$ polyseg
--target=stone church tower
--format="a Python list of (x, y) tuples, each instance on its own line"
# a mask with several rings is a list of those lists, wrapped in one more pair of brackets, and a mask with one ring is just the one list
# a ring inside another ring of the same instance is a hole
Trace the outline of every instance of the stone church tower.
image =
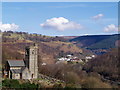
[(38, 48), (37, 44), (32, 45), (34, 46), (26, 47), (25, 56), (25, 63), (29, 70), (31, 75), (31, 78), (38, 78)]

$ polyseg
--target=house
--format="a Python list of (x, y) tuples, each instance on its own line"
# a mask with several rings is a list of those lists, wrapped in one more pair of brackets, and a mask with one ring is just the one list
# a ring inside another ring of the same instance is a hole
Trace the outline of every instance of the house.
[(95, 55), (90, 56), (93, 58), (95, 58)]
[(92, 59), (92, 57), (90, 56), (86, 56), (87, 61), (88, 59)]
[(33, 46), (27, 47), (26, 46), (25, 53), (25, 59), (23, 60), (7, 60), (5, 67), (4, 74), (4, 76), (10, 79), (33, 79), (38, 78), (38, 47), (35, 43)]

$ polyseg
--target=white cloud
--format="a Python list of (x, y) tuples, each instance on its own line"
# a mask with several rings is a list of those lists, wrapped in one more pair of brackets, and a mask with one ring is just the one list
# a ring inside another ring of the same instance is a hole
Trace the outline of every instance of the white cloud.
[(46, 22), (45, 22), (39, 25), (42, 27), (48, 29), (54, 29), (62, 31), (70, 29), (82, 29), (83, 28), (80, 24), (70, 21), (67, 19), (63, 17), (57, 17), (59, 18), (55, 18), (47, 19)]
[(99, 14), (97, 15), (92, 17), (92, 19), (96, 20), (100, 19), (105, 15), (101, 14)]
[(3, 31), (15, 31), (20, 28), (19, 27), (19, 26), (13, 23), (11, 24), (2, 24), (2, 22), (0, 22), (0, 30)]
[(113, 24), (111, 24), (109, 25), (105, 27), (104, 26), (104, 30), (105, 32), (118, 31), (118, 27)]

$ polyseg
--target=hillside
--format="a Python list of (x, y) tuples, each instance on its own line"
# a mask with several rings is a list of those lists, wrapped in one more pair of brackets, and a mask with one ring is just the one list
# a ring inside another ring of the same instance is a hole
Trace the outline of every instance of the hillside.
[[(105, 54), (87, 62), (83, 64), (77, 63), (67, 63), (69, 64), (63, 63), (56, 63), (58, 57), (63, 57), (70, 54), (79, 57), (79, 58), (91, 55), (93, 54), (91, 51), (84, 48), (77, 47), (76, 44), (74, 44), (65, 39), (61, 37), (51, 37), (43, 35), (35, 34), (30, 34), (22, 32), (3, 32), (2, 52), (2, 56), (3, 66), (4, 68), (5, 61), (9, 59), (14, 60), (19, 60), (24, 59), (25, 52), (25, 48), (26, 46), (30, 46), (35, 43), (39, 44), (38, 45), (38, 50), (39, 56), (38, 54), (38, 59), (39, 65), (38, 63), (40, 76), (37, 81), (41, 81), (37, 83), (42, 87), (42, 86), (49, 87), (52, 85), (54, 85), (51, 87), (61, 87), (59, 86), (63, 85), (63, 87), (89, 88), (89, 87), (94, 88), (92, 87), (99, 88), (105, 88), (103, 87), (110, 88), (115, 86), (105, 81), (102, 81), (101, 76), (108, 77), (114, 81), (118, 81), (118, 54), (117, 49), (113, 49), (112, 51)], [(117, 39), (116, 45), (118, 45), (119, 41)], [(95, 76), (92, 74), (90, 73), (94, 73), (96, 75)], [(44, 63), (46, 63), (46, 65), (41, 65)], [(64, 83), (62, 82), (58, 82), (60, 81), (64, 81)]]
[(119, 52), (120, 48), (118, 49), (119, 48), (115, 48), (113, 49), (112, 49), (108, 52), (105, 54), (101, 55), (94, 59), (90, 61), (88, 61), (90, 62), (86, 64), (84, 69), (88, 72), (96, 72), (103, 76), (104, 78), (114, 81), (119, 81), (120, 83), (119, 75), (120, 77), (119, 71), (120, 65), (119, 67), (119, 62), (120, 58), (118, 50)]
[(26, 32), (20, 32), (6, 31), (8, 32), (3, 32), (2, 34), (3, 38), (3, 42), (15, 42), (19, 40), (19, 41), (24, 40), (32, 41), (37, 42), (43, 41), (44, 42), (57, 41), (61, 41), (66, 42), (67, 40), (61, 37), (56, 37), (58, 36), (55, 37), (47, 36), (39, 34), (35, 34), (37, 33), (30, 34)]
[(43, 62), (48, 64), (52, 64), (55, 63), (56, 59), (60, 54), (62, 52), (64, 54), (82, 53), (82, 49), (79, 48), (75, 45), (69, 42), (66, 41), (68, 40), (61, 38), (63, 37), (51, 37), (43, 35), (35, 34), (30, 34), (22, 32), (14, 32), (8, 31), (10, 32), (3, 32), (3, 44), (2, 42), (3, 50), (3, 62), (4, 64), (5, 60), (10, 59), (24, 59), (25, 50), (24, 50), (26, 46), (29, 46), (33, 44), (33, 43), (37, 43), (39, 47), (39, 62)]
[(107, 49), (116, 47), (115, 44), (118, 39), (119, 41), (119, 38), (118, 38), (120, 35), (119, 33), (118, 35), (116, 34), (114, 35), (95, 35), (81, 36), (70, 40), (70, 42), (72, 42), (76, 43), (77, 46), (82, 47), (93, 50), (96, 49)]
[(117, 46), (115, 45), (117, 40), (119, 40), (119, 38), (120, 34), (119, 36), (117, 35), (114, 35), (110, 36), (110, 37), (96, 43), (90, 46), (88, 46), (88, 49), (104, 49), (115, 48)]
[(64, 38), (65, 39), (69, 39), (67, 40), (73, 39), (78, 37), (80, 36), (58, 36)]

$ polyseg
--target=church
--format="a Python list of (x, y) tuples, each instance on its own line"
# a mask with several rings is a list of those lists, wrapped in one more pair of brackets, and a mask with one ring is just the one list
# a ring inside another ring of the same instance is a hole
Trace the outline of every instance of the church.
[(27, 46), (25, 49), (25, 59), (23, 60), (7, 60), (6, 63), (4, 72), (4, 76), (7, 78), (12, 79), (34, 79), (38, 78), (38, 48), (37, 44), (32, 45), (34, 46)]

